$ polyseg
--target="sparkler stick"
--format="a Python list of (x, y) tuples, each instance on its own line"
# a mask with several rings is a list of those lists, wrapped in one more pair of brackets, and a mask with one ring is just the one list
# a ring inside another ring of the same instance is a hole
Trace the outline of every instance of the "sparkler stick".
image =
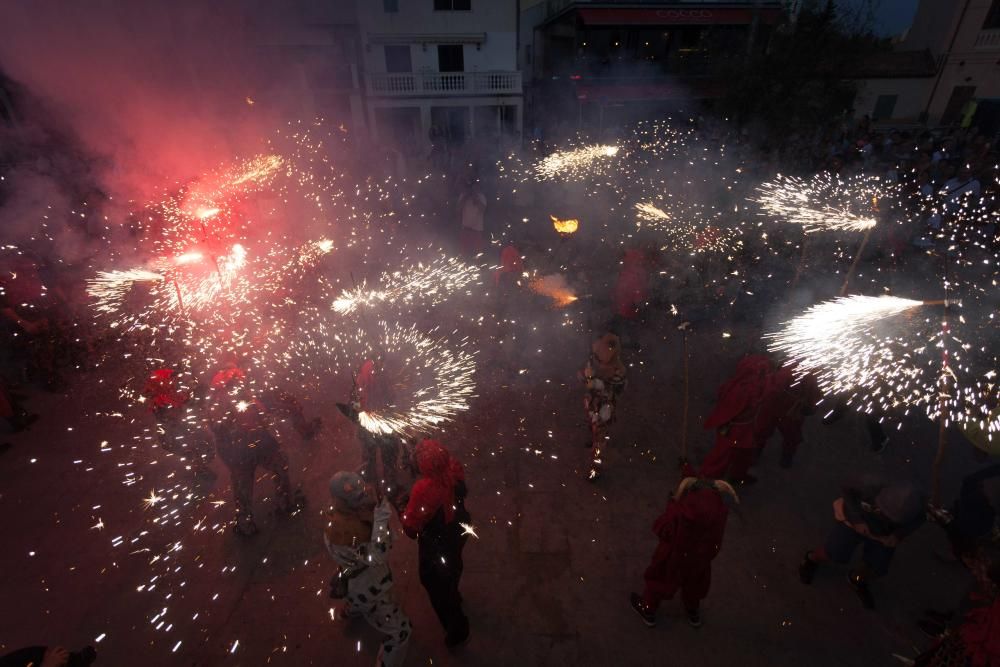
[(874, 227), (869, 227), (865, 233), (860, 245), (853, 260), (852, 264), (847, 273), (839, 294), (842, 298), (846, 293), (851, 279), (859, 263), (861, 257), (867, 245)]
[(688, 454), (688, 442), (687, 438), (689, 409), (689, 348), (688, 335), (690, 322), (683, 322), (678, 328), (682, 331), (683, 337), (683, 379), (684, 388), (681, 433), (681, 459), (686, 462)]
[(799, 261), (796, 270), (796, 272), (790, 285), (791, 290), (795, 288), (800, 278), (804, 268), (807, 255), (807, 248), (809, 236), (805, 235), (802, 241), (802, 249)]
[(178, 302), (180, 312), (183, 317), (184, 308), (181, 291), (178, 282), (175, 277), (173, 281)]

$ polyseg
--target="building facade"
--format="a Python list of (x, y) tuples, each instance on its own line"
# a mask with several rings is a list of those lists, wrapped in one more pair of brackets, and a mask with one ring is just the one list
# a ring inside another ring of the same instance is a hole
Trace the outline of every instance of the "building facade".
[(479, 141), (520, 140), (522, 126), (523, 100), (521, 75), (517, 68), (518, 0), (358, 0), (356, 7), (364, 68), (365, 103), (369, 133), (374, 139), (412, 145), (415, 140), (423, 142), (434, 136), (459, 144), (475, 139)]
[(1000, 130), (1000, 0), (921, 0), (914, 22), (897, 50), (902, 53), (928, 53), (933, 61), (932, 72), (926, 75), (865, 80), (855, 108), (858, 114), (868, 113), (875, 119), (891, 122), (922, 122), (932, 125), (950, 125), (965, 121), (973, 122), (994, 132)]
[[(522, 64), (527, 71), (530, 59), (532, 88), (530, 96), (534, 122), (544, 123), (545, 112), (555, 111), (562, 123), (574, 118), (577, 126), (605, 127), (692, 105), (720, 96), (720, 86), (711, 74), (720, 58), (760, 52), (766, 47), (772, 28), (787, 17), (788, 7), (782, 0), (689, 0), (681, 2), (635, 2), (584, 0), (545, 0), (543, 18), (534, 31), (530, 52), (523, 54)], [(537, 16), (540, 3), (528, 1), (528, 10)]]

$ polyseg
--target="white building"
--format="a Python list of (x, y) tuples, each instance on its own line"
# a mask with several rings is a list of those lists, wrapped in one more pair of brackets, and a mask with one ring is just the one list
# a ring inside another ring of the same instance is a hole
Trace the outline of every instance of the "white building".
[[(931, 125), (956, 123), (972, 101), (978, 104), (977, 124), (984, 120), (993, 125), (1000, 110), (1000, 0), (921, 0), (911, 28), (897, 50), (899, 54), (928, 53), (933, 60), (932, 71), (924, 74), (896, 76), (887, 71), (883, 77), (865, 81), (855, 105), (857, 114), (870, 113), (875, 120), (923, 121)], [(902, 62), (912, 64), (912, 59), (902, 58)]]
[(519, 138), (522, 130), (523, 98), (521, 76), (517, 68), (518, 0), (357, 0), (357, 13), (365, 75), (366, 108), (369, 130), (374, 139), (395, 139), (402, 144), (426, 140), (432, 131), (458, 144), (470, 139), (499, 141), (502, 137)]

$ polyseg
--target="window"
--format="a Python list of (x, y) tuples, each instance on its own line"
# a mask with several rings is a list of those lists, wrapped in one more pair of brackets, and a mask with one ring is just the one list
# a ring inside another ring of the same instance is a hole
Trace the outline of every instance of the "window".
[(434, 11), (471, 11), (471, 0), (434, 0)]
[(439, 72), (464, 72), (464, 62), (463, 45), (438, 45), (438, 50)]
[(384, 45), (386, 72), (391, 73), (407, 73), (412, 71), (411, 54), (409, 45)]
[(399, 0), (383, 0), (383, 8), (385, 13), (397, 13), (399, 10)]
[(1000, 29), (1000, 0), (993, 0), (982, 27), (983, 30), (989, 30)]
[(872, 121), (891, 119), (897, 102), (898, 95), (881, 95), (877, 98), (872, 115)]

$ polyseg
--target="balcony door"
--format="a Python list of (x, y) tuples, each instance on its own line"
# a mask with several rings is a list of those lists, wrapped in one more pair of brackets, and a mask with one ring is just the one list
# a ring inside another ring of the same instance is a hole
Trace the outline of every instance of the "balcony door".
[(437, 46), (438, 52), (438, 62), (439, 66), (438, 71), (444, 73), (464, 72), (464, 52), (463, 45), (442, 44)]

